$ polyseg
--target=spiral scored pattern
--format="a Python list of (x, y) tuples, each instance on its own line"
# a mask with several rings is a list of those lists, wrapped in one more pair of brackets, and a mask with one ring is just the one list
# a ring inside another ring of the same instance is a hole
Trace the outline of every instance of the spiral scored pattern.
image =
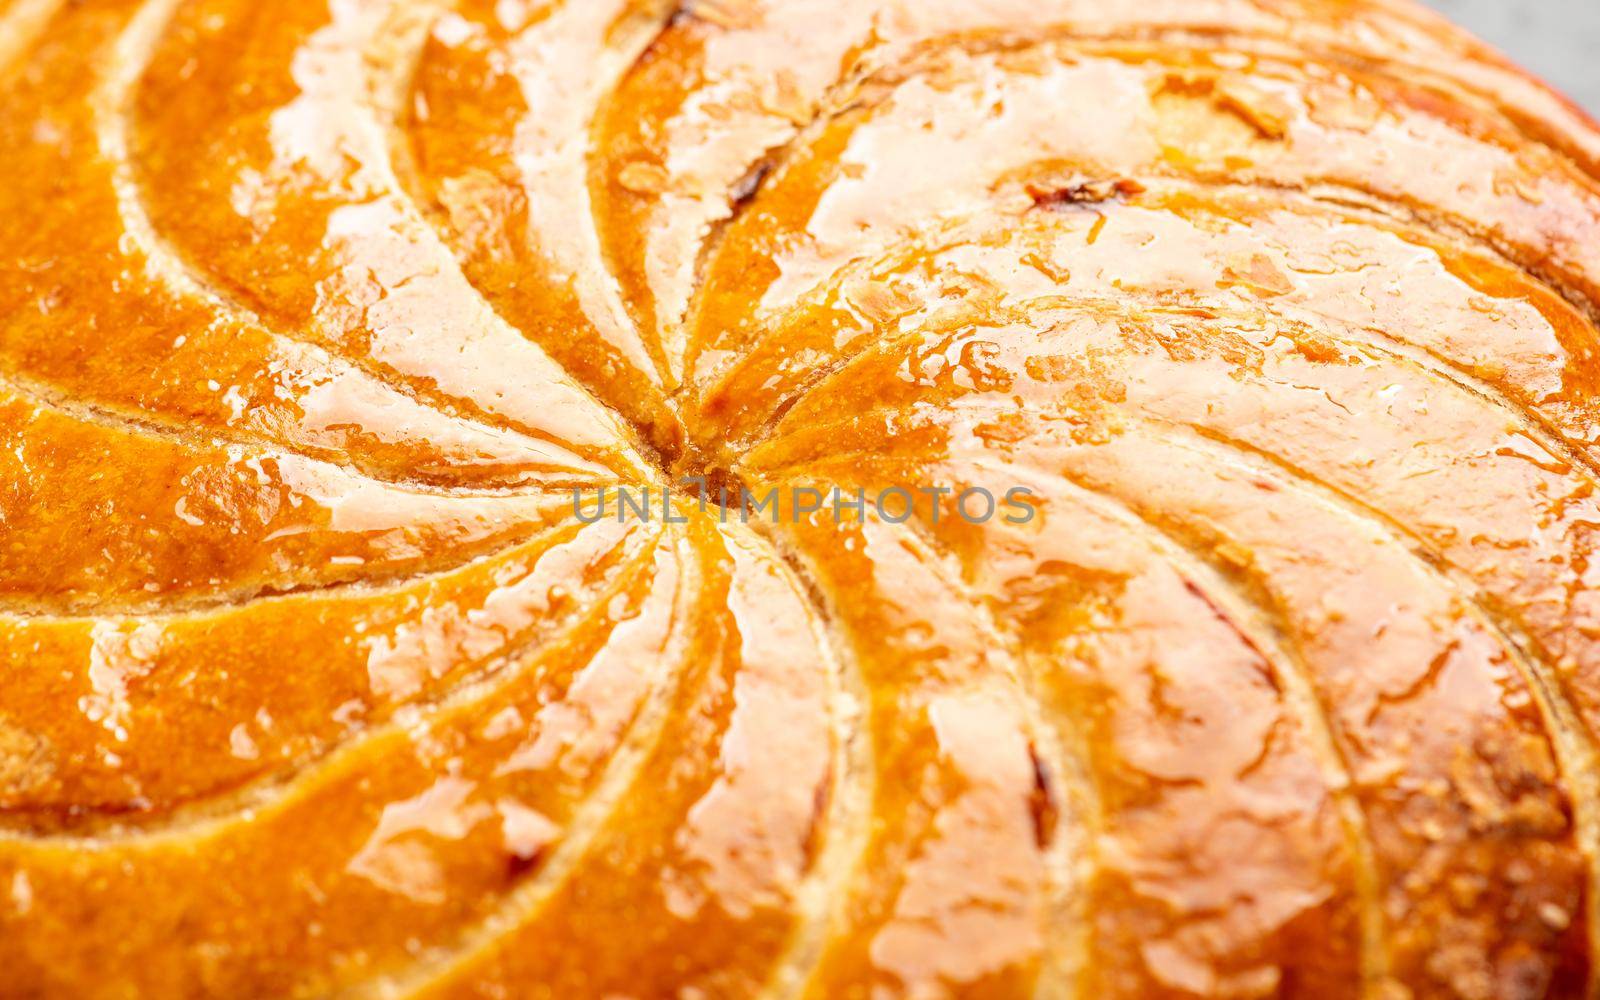
[[(0, 0), (0, 997), (553, 996), (1577, 997), (1593, 990), (1600, 813), (1600, 585), (1591, 581), (1600, 522), (1600, 131), (1561, 100), (1432, 16), (1392, 0), (325, 0)], [(674, 519), (574, 519), (572, 489), (664, 487), (686, 473), (752, 490), (925, 488), (903, 522), (867, 509), (742, 523), (680, 494)], [(961, 491), (1031, 489), (1038, 516), (1024, 524), (957, 517)]]

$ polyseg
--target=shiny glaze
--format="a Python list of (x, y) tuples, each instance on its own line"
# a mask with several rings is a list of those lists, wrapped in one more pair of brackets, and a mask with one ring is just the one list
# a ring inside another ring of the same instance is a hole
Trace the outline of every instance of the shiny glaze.
[[(1600, 510), (1600, 128), (1475, 41), (1398, 0), (872, 0), (294, 0), (9, 0), (0, 10), (0, 747), (0, 997), (244, 996), (1579, 997), (1594, 982), (1600, 835), (1600, 588), (1593, 578)], [(749, 489), (947, 487), (895, 519), (875, 510), (738, 519), (681, 491), (663, 522), (659, 491), (685, 473)], [(652, 521), (575, 518), (572, 487), (655, 489)], [(964, 521), (959, 491), (1031, 489), (1035, 519)]]

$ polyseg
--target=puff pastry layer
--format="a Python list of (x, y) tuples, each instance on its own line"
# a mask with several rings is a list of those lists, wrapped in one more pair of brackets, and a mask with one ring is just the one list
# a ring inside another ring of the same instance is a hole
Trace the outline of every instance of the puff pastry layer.
[[(1573, 107), (1431, 14), (1388, 0), (238, 0), (8, 0), (0, 8), (0, 997), (1460, 997), (1586, 996), (1594, 974), (1600, 736), (1600, 131)], [(745, 518), (681, 490), (653, 518), (575, 518), (573, 491), (671, 489), (689, 475), (723, 491), (906, 491), (902, 518), (868, 506)], [(963, 493), (1031, 496), (1034, 518), (960, 517)]]

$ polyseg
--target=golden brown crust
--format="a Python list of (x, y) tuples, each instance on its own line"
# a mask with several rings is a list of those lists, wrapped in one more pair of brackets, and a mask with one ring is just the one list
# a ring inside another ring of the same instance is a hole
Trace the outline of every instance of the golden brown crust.
[[(0, 11), (0, 870), (0, 997), (225, 996), (1536, 998), (1592, 994), (1600, 840), (1600, 607), (1593, 577), (1600, 512), (1600, 128), (1482, 45), (1401, 0), (357, 0), (7, 0)], [(779, 500), (753, 514), (663, 492), (684, 475)], [(652, 517), (584, 519), (572, 497), (650, 488)], [(968, 496), (1022, 488), (1033, 517), (971, 516)], [(796, 488), (896, 499), (802, 511)]]

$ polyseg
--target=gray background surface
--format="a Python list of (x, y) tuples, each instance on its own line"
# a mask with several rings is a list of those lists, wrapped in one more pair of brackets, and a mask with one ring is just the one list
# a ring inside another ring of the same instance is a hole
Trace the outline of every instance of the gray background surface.
[(1508, 55), (1600, 117), (1600, 0), (1425, 0), (1430, 5)]

